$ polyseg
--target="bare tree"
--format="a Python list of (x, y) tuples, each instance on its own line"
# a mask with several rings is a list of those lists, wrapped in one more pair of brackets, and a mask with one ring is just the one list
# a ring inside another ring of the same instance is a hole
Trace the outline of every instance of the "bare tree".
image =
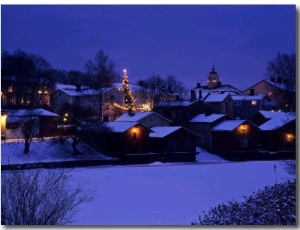
[(38, 135), (37, 134), (39, 125), (39, 120), (37, 116), (30, 116), (30, 115), (21, 119), (21, 129), (24, 136), (25, 145), (24, 148), (24, 152), (26, 155), (29, 151), (30, 145), (32, 141), (33, 138)]
[(98, 89), (112, 85), (110, 84), (114, 82), (115, 82), (118, 77), (118, 75), (116, 71), (115, 70), (115, 63), (111, 60), (110, 60), (108, 55), (107, 55), (101, 50), (99, 51), (98, 51), (94, 59), (94, 62), (93, 60), (89, 60), (85, 65), (86, 72), (87, 76), (91, 79), (92, 82), (90, 86), (93, 88)]
[(2, 60), (1, 65), (1, 82), (2, 100), (9, 105), (18, 106), (25, 106), (29, 107), (38, 106), (48, 106), (48, 100), (49, 94), (53, 88), (54, 82), (51, 75), (52, 67), (42, 56), (34, 54), (29, 54), (24, 51), (20, 50), (16, 50), (13, 54), (8, 53), (7, 51), (3, 51), (1, 55)]
[(69, 184), (70, 174), (63, 170), (57, 169), (53, 170), (37, 169), (31, 169), (33, 170), (10, 171), (3, 171), (1, 174), (1, 225), (60, 225), (72, 223), (74, 214), (78, 211), (78, 208), (82, 203), (91, 201), (94, 197), (93, 191), (85, 189), (83, 185), (74, 188)]
[(171, 102), (175, 100), (177, 95), (181, 95), (185, 90), (185, 88), (182, 82), (178, 80), (177, 79), (174, 75), (169, 74), (166, 78), (162, 78), (161, 76), (154, 74), (145, 80), (139, 80), (137, 84), (147, 90), (144, 90), (153, 101), (153, 105), (155, 106), (163, 102), (165, 106), (169, 106)]
[(271, 79), (277, 83), (283, 93), (283, 97), (286, 102), (287, 102), (289, 112), (290, 111), (295, 111), (296, 109), (296, 58), (295, 54), (284, 54), (278, 53), (276, 57), (271, 61), (268, 64), (267, 71), (266, 75)]

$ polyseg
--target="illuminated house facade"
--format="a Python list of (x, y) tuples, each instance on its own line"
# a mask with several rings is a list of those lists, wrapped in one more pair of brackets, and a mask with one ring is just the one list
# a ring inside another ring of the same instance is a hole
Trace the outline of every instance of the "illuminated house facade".
[(294, 113), (279, 112), (265, 111), (259, 111), (250, 119), (253, 123), (257, 124), (260, 129), (259, 137), (261, 142), (260, 149), (274, 151), (286, 150), (290, 150), (295, 151), (296, 147), (296, 114)]
[(211, 151), (223, 155), (230, 155), (235, 153), (233, 152), (240, 152), (240, 154), (252, 151), (252, 153), (257, 150), (258, 145), (259, 141), (259, 137), (258, 133), (260, 129), (252, 123), (246, 120), (227, 120), (220, 123), (212, 128), (211, 139), (212, 137)]

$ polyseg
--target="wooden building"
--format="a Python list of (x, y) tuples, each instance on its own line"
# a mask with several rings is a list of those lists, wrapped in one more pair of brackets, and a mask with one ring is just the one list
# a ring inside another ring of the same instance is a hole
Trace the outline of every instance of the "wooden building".
[(156, 153), (160, 154), (160, 158), (164, 159), (166, 161), (196, 161), (196, 140), (198, 135), (191, 131), (181, 126), (170, 126), (168, 127), (152, 127), (152, 131), (154, 131), (150, 133), (150, 151)]
[(211, 151), (224, 156), (228, 155), (237, 154), (242, 154), (248, 152), (249, 153), (256, 151), (258, 147), (259, 136), (258, 135), (259, 128), (255, 125), (249, 121), (245, 120), (226, 120), (213, 127), (212, 132), (212, 149)]

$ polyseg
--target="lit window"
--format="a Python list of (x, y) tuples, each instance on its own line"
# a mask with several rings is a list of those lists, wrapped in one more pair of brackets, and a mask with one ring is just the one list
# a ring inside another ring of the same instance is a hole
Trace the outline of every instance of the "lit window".
[(8, 87), (8, 92), (13, 92), (13, 87), (11, 86)]
[(268, 95), (271, 96), (272, 94), (271, 90), (269, 93), (268, 91)]
[(256, 102), (255, 100), (250, 103), (253, 105), (257, 105), (257, 100)]

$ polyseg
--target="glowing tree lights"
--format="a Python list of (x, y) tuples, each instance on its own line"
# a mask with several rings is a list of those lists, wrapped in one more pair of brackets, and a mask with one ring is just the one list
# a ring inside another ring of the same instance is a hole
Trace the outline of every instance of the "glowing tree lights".
[(124, 73), (122, 80), (122, 85), (121, 90), (124, 96), (125, 103), (124, 104), (125, 107), (129, 113), (133, 113), (132, 112), (134, 108), (134, 101), (129, 85), (128, 77), (127, 76), (125, 68), (124, 70), (123, 69)]

